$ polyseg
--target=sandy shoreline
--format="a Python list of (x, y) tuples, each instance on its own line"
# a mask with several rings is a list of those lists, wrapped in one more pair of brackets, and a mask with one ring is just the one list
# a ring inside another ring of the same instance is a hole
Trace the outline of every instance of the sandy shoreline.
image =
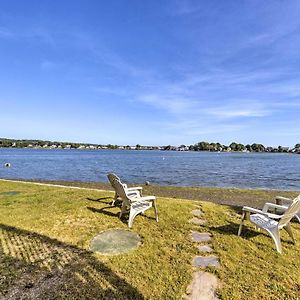
[[(183, 199), (207, 201), (220, 204), (234, 206), (239, 206), (250, 205), (253, 207), (262, 207), (265, 202), (274, 202), (275, 196), (280, 195), (288, 197), (295, 197), (300, 193), (296, 191), (282, 191), (272, 190), (250, 189), (222, 188), (200, 187), (186, 187), (170, 186), (148, 185), (149, 186), (142, 185), (144, 189), (144, 195), (151, 194), (161, 197), (165, 197), (179, 199)], [(69, 181), (53, 181), (29, 180), (11, 179), (11, 180), (31, 182), (68, 186), (99, 190), (112, 190), (112, 189), (109, 183), (93, 182)]]

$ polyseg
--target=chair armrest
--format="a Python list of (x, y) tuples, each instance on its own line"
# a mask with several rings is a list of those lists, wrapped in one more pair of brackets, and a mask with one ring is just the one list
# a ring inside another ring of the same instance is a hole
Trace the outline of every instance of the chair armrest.
[(288, 207), (272, 203), (265, 203), (263, 208), (262, 210), (263, 212), (267, 212), (269, 209), (270, 208), (276, 208), (282, 210), (286, 210), (287, 208)]
[(243, 212), (257, 213), (260, 214), (267, 216), (268, 216), (268, 213), (266, 212), (262, 212), (264, 211), (253, 208), (245, 206), (244, 206), (242, 210), (243, 210)]
[(139, 201), (152, 201), (156, 200), (156, 197), (154, 196), (143, 196), (145, 197), (141, 197), (140, 196)]
[(129, 198), (138, 198), (139, 200), (140, 196), (140, 192), (136, 190), (131, 190), (133, 191), (126, 190), (126, 193)]
[(283, 201), (288, 202), (293, 202), (293, 199), (288, 198), (280, 196), (278, 196), (274, 199), (276, 200), (276, 204), (277, 204), (281, 205)]
[(141, 190), (144, 188), (142, 187), (131, 187), (126, 189), (129, 191), (137, 190)]

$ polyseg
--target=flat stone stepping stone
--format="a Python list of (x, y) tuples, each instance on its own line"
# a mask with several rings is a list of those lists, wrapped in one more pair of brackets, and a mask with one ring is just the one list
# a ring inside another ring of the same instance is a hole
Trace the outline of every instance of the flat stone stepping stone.
[(22, 192), (16, 191), (10, 191), (6, 192), (2, 192), (1, 191), (0, 196), (14, 196), (19, 194)]
[(205, 268), (209, 266), (216, 267), (220, 267), (220, 264), (217, 256), (213, 255), (209, 255), (211, 256), (197, 256), (193, 259), (192, 263), (193, 267), (198, 267)]
[(203, 216), (203, 212), (199, 209), (195, 209), (194, 211), (193, 209), (191, 213), (196, 217), (200, 217)]
[(108, 230), (101, 233), (94, 238), (91, 242), (90, 246), (90, 250), (96, 252), (103, 254), (112, 255), (118, 254), (130, 251), (130, 250), (135, 249), (140, 245), (141, 241), (140, 236), (136, 233), (132, 232), (128, 230), (118, 229), (114, 229), (112, 230)]
[(208, 253), (213, 252), (213, 249), (208, 245), (199, 245), (198, 248), (199, 251), (204, 253)]
[(206, 242), (211, 240), (211, 236), (210, 233), (200, 233), (196, 231), (192, 231), (191, 235), (192, 237), (192, 241), (195, 242)]
[(216, 276), (210, 273), (204, 272), (205, 271), (201, 271), (193, 273), (193, 278), (191, 283), (188, 287), (186, 293), (188, 294), (184, 296), (185, 299), (190, 300), (216, 300), (218, 299), (216, 295), (216, 290), (218, 286), (218, 281)]
[(208, 222), (206, 220), (200, 219), (196, 217), (193, 217), (193, 218), (189, 220), (189, 223), (196, 225), (204, 225)]

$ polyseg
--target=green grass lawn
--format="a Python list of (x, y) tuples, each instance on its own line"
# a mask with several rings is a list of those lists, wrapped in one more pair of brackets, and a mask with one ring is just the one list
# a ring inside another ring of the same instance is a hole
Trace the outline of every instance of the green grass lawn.
[[(0, 299), (162, 299), (180, 299), (192, 277), (191, 259), (198, 253), (196, 247), (190, 242), (189, 232), (197, 227), (187, 223), (196, 204), (200, 204), (208, 221), (207, 225), (198, 228), (199, 231), (209, 231), (213, 236), (212, 245), (220, 258), (221, 268), (217, 270), (209, 270), (217, 275), (221, 283), (221, 288), (218, 292), (221, 299), (300, 299), (299, 259), (300, 244), (294, 245), (290, 243), (287, 235), (283, 232), (283, 255), (277, 254), (272, 241), (266, 234), (256, 232), (248, 222), (241, 238), (236, 236), (240, 215), (236, 208), (211, 203), (200, 197), (198, 201), (164, 198), (158, 198), (159, 223), (155, 223), (153, 210), (148, 210), (145, 215), (136, 217), (132, 230), (141, 236), (142, 244), (137, 250), (114, 256), (105, 256), (90, 252), (89, 247), (92, 238), (103, 230), (118, 228), (128, 229), (126, 221), (118, 219), (119, 207), (110, 207), (112, 193), (83, 190), (77, 190), (4, 182), (0, 182), (0, 192), (19, 191), (18, 195), (0, 195)], [(300, 225), (294, 222), (292, 226), (296, 239), (300, 240)]]

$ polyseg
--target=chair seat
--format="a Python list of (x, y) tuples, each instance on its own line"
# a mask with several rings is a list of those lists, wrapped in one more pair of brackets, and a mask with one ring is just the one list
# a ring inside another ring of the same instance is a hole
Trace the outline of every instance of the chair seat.
[(259, 214), (254, 214), (250, 215), (250, 221), (256, 225), (261, 228), (267, 229), (271, 229), (270, 230), (277, 227), (278, 224), (279, 223), (274, 220), (269, 218), (266, 216)]
[(142, 210), (148, 208), (152, 206), (151, 202), (137, 201), (133, 203), (131, 204), (133, 205), (131, 205), (134, 210)]
[(142, 199), (142, 201), (151, 201), (156, 199), (156, 197), (154, 196), (145, 196), (141, 197)]
[[(293, 200), (287, 198), (279, 197), (276, 198), (276, 201), (281, 200), (285, 200), (290, 202), (290, 205), (287, 207), (277, 203), (276, 204), (266, 202), (262, 210), (257, 209), (245, 206), (243, 208), (243, 212), (241, 222), (239, 227), (238, 234), (240, 236), (242, 229), (243, 224), (245, 220), (249, 217), (250, 222), (251, 222), (257, 227), (266, 231), (271, 237), (275, 243), (276, 249), (279, 253), (282, 253), (282, 249), (280, 237), (280, 230), (283, 229), (287, 231), (294, 243), (295, 241), (294, 236), (290, 224), (290, 222), (293, 217), (297, 217), (300, 223), (299, 211), (300, 213), (300, 195)], [(267, 212), (271, 209), (275, 209), (275, 214)], [(279, 210), (284, 212), (281, 214), (277, 214), (278, 209)]]

